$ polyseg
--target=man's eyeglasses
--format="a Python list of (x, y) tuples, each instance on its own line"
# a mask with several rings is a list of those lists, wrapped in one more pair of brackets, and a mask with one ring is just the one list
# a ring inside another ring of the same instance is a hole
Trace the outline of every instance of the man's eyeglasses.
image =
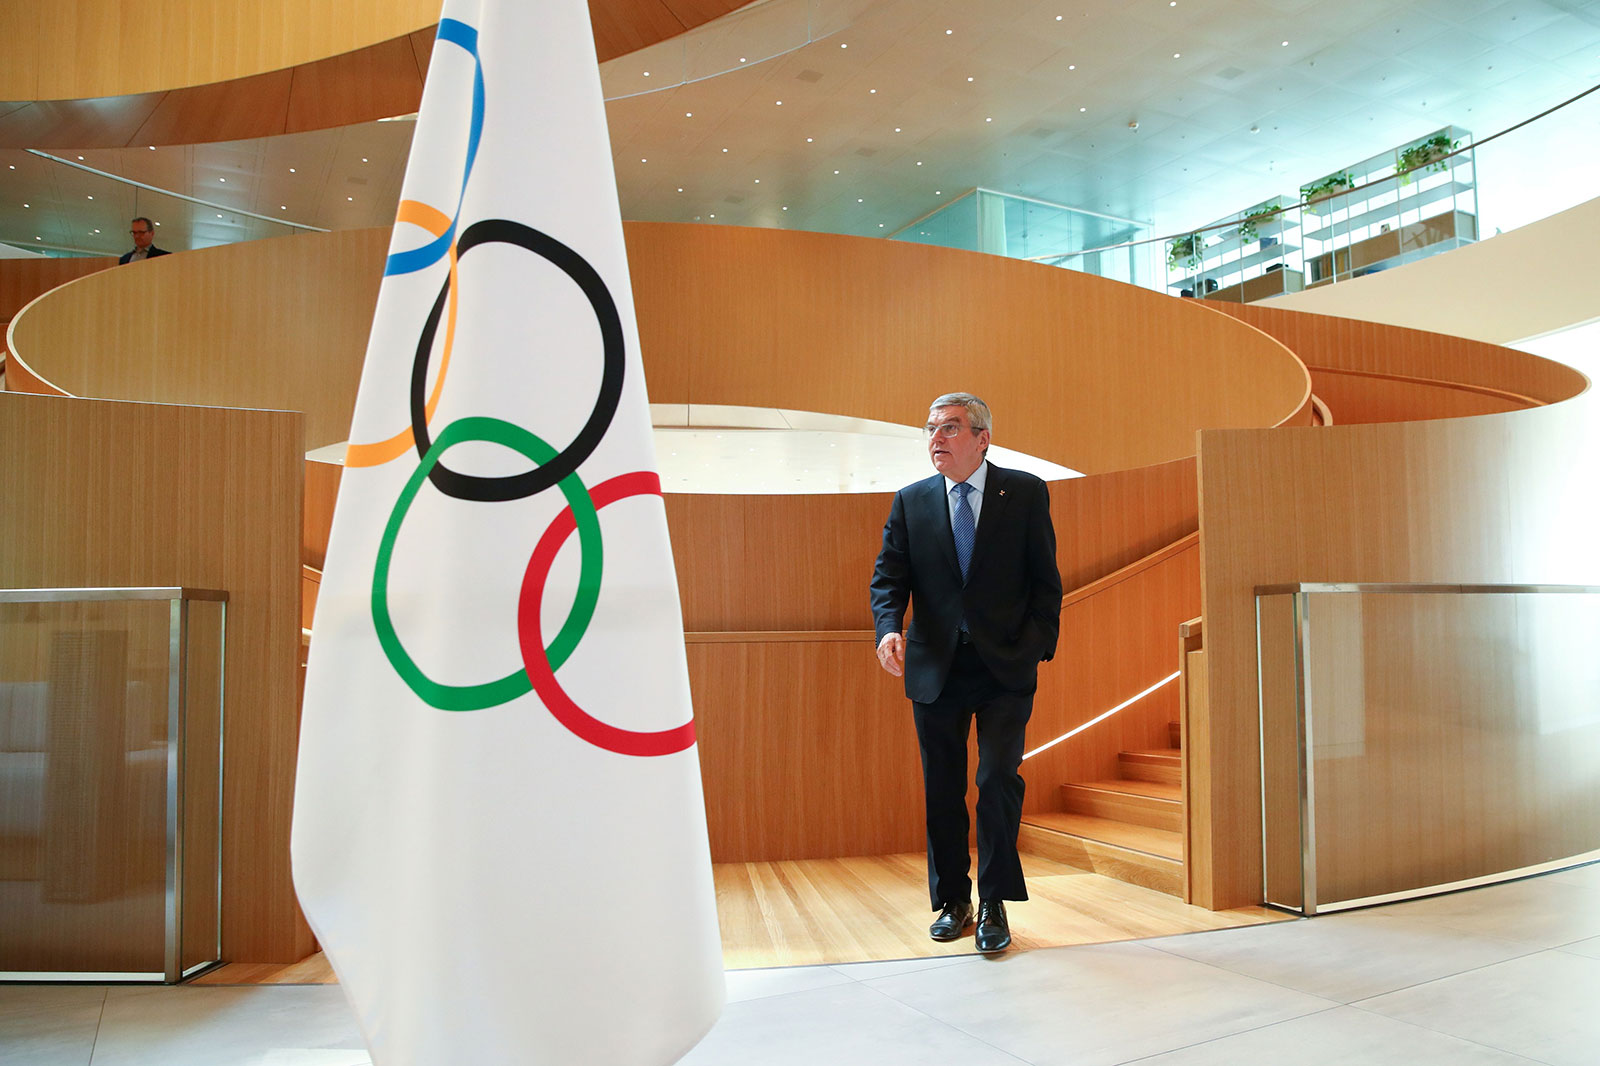
[(931, 438), (935, 436), (946, 438), (953, 438), (969, 428), (959, 422), (947, 422), (938, 425), (930, 424), (925, 425), (924, 430), (925, 436)]

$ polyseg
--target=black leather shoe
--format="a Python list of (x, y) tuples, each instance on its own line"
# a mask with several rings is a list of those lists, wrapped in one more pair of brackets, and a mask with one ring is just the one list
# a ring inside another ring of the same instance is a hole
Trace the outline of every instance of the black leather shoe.
[(966, 926), (972, 922), (972, 908), (970, 900), (953, 903), (945, 903), (939, 916), (930, 927), (929, 934), (934, 941), (953, 941), (961, 936)]
[(980, 900), (975, 939), (978, 951), (984, 953), (996, 953), (1005, 950), (1012, 942), (1003, 901), (997, 900)]

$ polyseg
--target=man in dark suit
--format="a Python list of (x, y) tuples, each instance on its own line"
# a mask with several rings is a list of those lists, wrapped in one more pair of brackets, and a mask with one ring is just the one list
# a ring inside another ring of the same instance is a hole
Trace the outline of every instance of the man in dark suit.
[(153, 223), (147, 218), (139, 217), (131, 220), (130, 232), (135, 244), (135, 248), (119, 257), (119, 265), (125, 265), (130, 262), (169, 254), (168, 252), (153, 245)]
[[(1016, 845), (1025, 785), (1019, 771), (1040, 661), (1051, 659), (1057, 644), (1062, 594), (1047, 488), (1038, 477), (987, 463), (992, 420), (987, 404), (971, 394), (952, 392), (933, 401), (926, 428), (930, 457), (938, 474), (898, 491), (893, 502), (870, 588), (881, 665), (892, 675), (902, 676), (913, 710), (923, 765), (931, 904), (940, 914), (929, 929), (933, 940), (955, 940), (972, 920), (967, 803), (967, 737), (975, 717), (979, 752), (977, 817), (979, 906), (975, 941), (980, 952), (998, 952), (1011, 943), (1004, 901), (1028, 898)], [(908, 603), (914, 612), (908, 631), (901, 631)]]

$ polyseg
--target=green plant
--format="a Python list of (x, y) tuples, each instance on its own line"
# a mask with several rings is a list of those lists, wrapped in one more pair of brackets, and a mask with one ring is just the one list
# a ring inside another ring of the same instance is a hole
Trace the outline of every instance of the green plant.
[(1247, 244), (1257, 239), (1259, 232), (1259, 225), (1264, 222), (1276, 217), (1280, 212), (1280, 208), (1268, 202), (1250, 209), (1240, 223), (1238, 231), (1241, 244)]
[(1442, 172), (1448, 169), (1448, 164), (1444, 157), (1456, 150), (1460, 143), (1443, 134), (1439, 134), (1402, 150), (1398, 158), (1397, 172), (1400, 176), (1401, 184), (1410, 183), (1412, 171), (1424, 168), (1428, 170)]
[(1203, 247), (1203, 236), (1199, 234), (1192, 234), (1185, 237), (1177, 238), (1170, 242), (1168, 249), (1167, 262), (1169, 269), (1176, 269), (1181, 265), (1191, 269), (1200, 266), (1200, 251)]
[(1308, 211), (1316, 212), (1313, 202), (1326, 198), (1336, 193), (1353, 188), (1353, 180), (1349, 172), (1340, 172), (1328, 176), (1316, 182), (1301, 187), (1300, 193)]

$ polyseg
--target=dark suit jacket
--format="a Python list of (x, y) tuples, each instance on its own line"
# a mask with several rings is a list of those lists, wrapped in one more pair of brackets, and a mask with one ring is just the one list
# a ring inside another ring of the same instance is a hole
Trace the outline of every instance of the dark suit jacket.
[[(153, 245), (148, 250), (146, 259), (171, 254)], [(119, 259), (119, 265), (125, 265), (129, 263), (136, 248), (122, 255)]]
[(963, 613), (977, 653), (1002, 685), (1013, 691), (1031, 691), (1036, 685), (1038, 662), (1052, 658), (1057, 644), (1062, 593), (1046, 484), (1034, 475), (990, 465), (967, 580), (963, 585), (957, 560), (943, 474), (903, 488), (895, 496), (871, 584), (871, 600), (878, 640), (900, 631), (909, 602), (913, 617), (906, 635), (905, 690), (911, 701), (933, 702), (942, 691), (956, 647)]

